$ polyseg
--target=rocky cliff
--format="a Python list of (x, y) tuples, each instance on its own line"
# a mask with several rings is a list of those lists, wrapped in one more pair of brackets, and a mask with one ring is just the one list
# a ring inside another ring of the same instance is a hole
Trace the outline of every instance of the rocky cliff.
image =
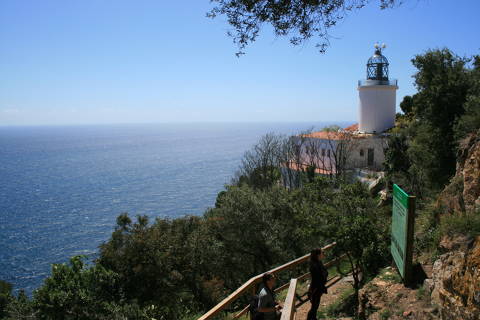
[[(472, 238), (467, 235), (457, 235), (452, 238), (448, 235), (444, 235), (440, 244), (441, 249), (448, 252), (440, 256), (434, 263), (431, 279), (425, 280), (425, 286), (431, 293), (432, 303), (438, 305), (442, 319), (458, 319), (469, 320), (480, 319), (480, 237)], [(458, 214), (462, 215), (466, 212), (480, 215), (480, 131), (467, 137), (460, 145), (457, 161), (456, 174), (449, 184), (440, 195), (437, 202), (437, 208), (440, 208), (442, 213)]]
[(466, 242), (456, 250), (447, 253), (439, 257), (434, 264), (432, 278), (425, 281), (425, 286), (431, 293), (431, 302), (439, 307), (442, 319), (452, 319), (475, 320), (480, 319), (480, 236)]
[(480, 130), (470, 135), (461, 142), (457, 158), (456, 174), (452, 179), (450, 184), (446, 187), (439, 197), (436, 205), (449, 213), (480, 210)]

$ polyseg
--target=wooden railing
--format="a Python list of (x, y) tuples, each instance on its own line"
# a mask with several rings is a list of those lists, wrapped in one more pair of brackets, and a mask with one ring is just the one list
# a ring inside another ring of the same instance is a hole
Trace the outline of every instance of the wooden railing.
[[(223, 310), (224, 310), (236, 300), (244, 294), (248, 292), (252, 295), (256, 294), (256, 285), (262, 281), (263, 274), (261, 274), (251, 278), (240, 287), (197, 320), (207, 320), (211, 319)], [(283, 271), (289, 270), (308, 261), (311, 254), (308, 254), (284, 264), (269, 271), (268, 272), (276, 275)], [(344, 255), (326, 263), (324, 267), (328, 268), (338, 263), (344, 256)], [(275, 292), (279, 292), (291, 286), (291, 281), (275, 289)], [(248, 311), (248, 306), (234, 316), (234, 318), (238, 318), (243, 315)], [(337, 244), (334, 242), (322, 248), (324, 252), (333, 248)], [(306, 273), (297, 278), (295, 283), (308, 277), (310, 273)]]

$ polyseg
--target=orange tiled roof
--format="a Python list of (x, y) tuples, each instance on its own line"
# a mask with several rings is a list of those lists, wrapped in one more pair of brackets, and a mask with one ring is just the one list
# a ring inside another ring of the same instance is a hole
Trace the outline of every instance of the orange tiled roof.
[(311, 134), (306, 134), (305, 137), (317, 138), (318, 139), (338, 140), (342, 140), (346, 138), (345, 134), (347, 133), (350, 134), (356, 131), (358, 131), (358, 123), (352, 125), (345, 128), (341, 131), (337, 132), (319, 131), (310, 133)]
[(355, 124), (354, 124), (343, 129), (346, 131), (358, 131), (359, 127), (359, 124), (357, 123)]

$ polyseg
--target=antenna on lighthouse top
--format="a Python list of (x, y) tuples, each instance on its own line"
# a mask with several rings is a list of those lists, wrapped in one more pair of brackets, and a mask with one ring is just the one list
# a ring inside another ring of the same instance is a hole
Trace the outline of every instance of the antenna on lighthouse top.
[(374, 49), (375, 47), (376, 51), (381, 52), (383, 48), (384, 49), (386, 48), (386, 44), (384, 43), (383, 43), (380, 45), (377, 41), (374, 45)]

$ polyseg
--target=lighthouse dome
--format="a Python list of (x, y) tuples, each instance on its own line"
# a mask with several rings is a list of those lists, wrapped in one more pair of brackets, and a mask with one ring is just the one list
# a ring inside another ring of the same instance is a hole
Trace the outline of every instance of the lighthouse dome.
[(373, 80), (388, 81), (388, 69), (389, 63), (386, 57), (382, 55), (381, 48), (376, 48), (373, 56), (368, 59), (367, 66), (367, 80)]

